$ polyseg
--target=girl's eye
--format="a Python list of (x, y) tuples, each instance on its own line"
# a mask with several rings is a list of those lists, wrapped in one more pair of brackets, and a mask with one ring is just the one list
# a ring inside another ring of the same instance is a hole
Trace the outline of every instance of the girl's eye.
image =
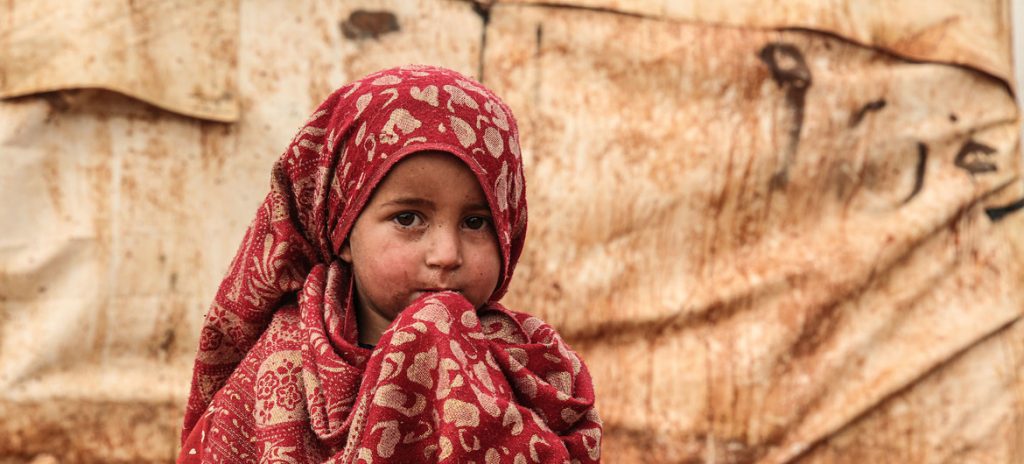
[(393, 217), (393, 221), (400, 225), (400, 226), (407, 227), (413, 226), (416, 222), (418, 218), (417, 218), (416, 214), (407, 212), (405, 213), (401, 213)]
[(465, 219), (464, 222), (466, 228), (473, 230), (479, 230), (487, 226), (489, 222), (489, 219), (484, 217), (478, 216), (473, 216)]

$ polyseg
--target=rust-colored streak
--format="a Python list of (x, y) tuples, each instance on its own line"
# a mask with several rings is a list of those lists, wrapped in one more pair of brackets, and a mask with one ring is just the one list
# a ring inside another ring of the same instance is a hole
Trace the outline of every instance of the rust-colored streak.
[(42, 163), (42, 171), (43, 179), (46, 185), (47, 192), (53, 205), (55, 213), (59, 216), (66, 216), (63, 205), (63, 196), (60, 171), (59, 154), (51, 151), (47, 154)]

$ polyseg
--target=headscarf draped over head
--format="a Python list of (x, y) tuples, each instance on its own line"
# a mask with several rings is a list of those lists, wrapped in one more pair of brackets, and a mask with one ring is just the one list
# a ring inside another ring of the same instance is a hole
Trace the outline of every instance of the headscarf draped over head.
[[(248, 230), (204, 321), (185, 418), (179, 462), (466, 462), (597, 462), (600, 458), (601, 423), (593, 406), (594, 394), (588, 369), (552, 328), (535, 317), (509, 310), (496, 302), (506, 291), (523, 246), (527, 223), (525, 189), (516, 122), (509, 108), (487, 88), (454, 71), (428, 66), (407, 66), (378, 72), (338, 89), (315, 111), (274, 166), (270, 190)], [(426, 150), (448, 152), (463, 161), (475, 175), (488, 199), (502, 260), (501, 278), (488, 303), (478, 310), (458, 294), (448, 292), (422, 296), (397, 317), (372, 351), (358, 346), (351, 268), (337, 257), (350, 230), (376, 186), (395, 163), (412, 154)]]

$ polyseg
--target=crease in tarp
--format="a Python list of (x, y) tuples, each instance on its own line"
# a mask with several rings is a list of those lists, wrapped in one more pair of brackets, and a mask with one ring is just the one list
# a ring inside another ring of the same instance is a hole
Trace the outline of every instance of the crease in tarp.
[(717, 27), (736, 28), (748, 30), (777, 31), (796, 31), (820, 34), (836, 38), (852, 44), (875, 50), (894, 57), (915, 63), (928, 63), (943, 64), (960, 67), (978, 72), (1003, 82), (1009, 93), (1016, 96), (1016, 88), (1012, 74), (1012, 63), (1000, 71), (991, 66), (959, 60), (931, 58), (902, 52), (892, 47), (877, 43), (868, 43), (839, 31), (794, 23), (767, 25), (739, 24), (733, 22), (708, 20), (693, 18), (676, 18), (618, 7), (583, 4), (576, 4), (570, 1), (497, 0), (469, 0), (475, 5), (488, 10), (498, 4), (559, 9), (575, 10), (618, 15), (640, 19), (679, 24), (697, 24)]
[(112, 85), (87, 85), (78, 86), (72, 85), (62, 86), (42, 87), (28, 91), (8, 92), (0, 92), (0, 101), (23, 98), (42, 97), (49, 94), (73, 91), (80, 91), (97, 90), (115, 93), (155, 108), (182, 116), (190, 118), (222, 123), (233, 123), (238, 121), (240, 114), (237, 100), (232, 97), (232, 109), (228, 111), (204, 111), (173, 104), (153, 98), (149, 98), (140, 92), (135, 92)]
[(893, 386), (885, 392), (873, 398), (869, 404), (845, 418), (837, 421), (835, 426), (827, 429), (817, 436), (802, 442), (793, 443), (790, 447), (764, 457), (762, 462), (776, 464), (787, 464), (796, 462), (820, 444), (854, 426), (859, 421), (867, 417), (889, 400), (900, 396), (926, 380), (943, 369), (959, 360), (973, 348), (983, 344), (1012, 329), (1020, 320), (1020, 314), (1003, 321), (992, 329), (964, 344), (951, 350), (947, 354), (938, 356), (934, 364), (927, 366), (916, 376), (908, 377), (908, 381)]
[[(788, 439), (790, 446), (783, 449), (778, 449), (764, 457), (762, 463), (785, 464), (797, 462), (819, 445), (853, 427), (860, 421), (869, 416), (890, 400), (898, 397), (924, 382), (946, 367), (958, 361), (974, 348), (987, 342), (1012, 329), (1014, 325), (1020, 322), (1024, 314), (1018, 312), (1014, 314), (1008, 314), (997, 320), (991, 322), (989, 328), (971, 336), (955, 346), (951, 346), (932, 357), (931, 362), (921, 365), (919, 371), (903, 376), (903, 382), (896, 382), (883, 390), (879, 394), (867, 398), (866, 402), (843, 417), (833, 418), (831, 425), (826, 425), (817, 433), (796, 442)], [(1004, 189), (1013, 185), (1019, 178), (1015, 177), (1000, 184), (977, 198), (968, 205), (963, 207), (960, 211), (966, 211), (970, 205), (983, 203), (986, 198), (994, 196)], [(799, 423), (790, 428), (799, 430)], [(949, 222), (957, 222), (958, 215)]]

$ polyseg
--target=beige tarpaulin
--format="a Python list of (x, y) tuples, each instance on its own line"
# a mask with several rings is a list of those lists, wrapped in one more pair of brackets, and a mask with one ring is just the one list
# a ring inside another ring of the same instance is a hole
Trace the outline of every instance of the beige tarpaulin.
[(0, 59), (0, 97), (27, 95), (40, 92), (76, 88), (102, 88), (133, 96), (165, 109), (194, 117), (218, 121), (233, 121), (239, 118), (234, 79), (237, 71), (238, 10), (235, 2), (188, 2), (179, 0), (157, 2), (61, 1), (10, 2), (4, 10)]
[(269, 181), (270, 165), (317, 102), (342, 83), (379, 68), (410, 62), (435, 63), (479, 77), (509, 101), (522, 125), (531, 215), (529, 243), (506, 302), (550, 320), (582, 352), (595, 377), (606, 429), (607, 462), (1015, 462), (1024, 460), (1024, 327), (1017, 322), (1024, 307), (1022, 213), (1000, 208), (1022, 198), (1016, 109), (1010, 89), (1009, 27), (1004, 2), (773, 2), (581, 2), (567, 4), (432, 2), (133, 2), (79, 2), (12, 2), (0, 7), (0, 96), (0, 186), (0, 460), (28, 461), (45, 454), (62, 461), (166, 462), (173, 458), (201, 318)]
[[(559, 245), (529, 248), (525, 290), (515, 295), (524, 307), (556, 308), (545, 314), (582, 348), (598, 379), (612, 456), (630, 449), (628, 461), (781, 462), (800, 456), (827, 456), (833, 445), (872, 454), (846, 456), (844, 462), (877, 462), (876, 456), (922, 461), (1008, 462), (1019, 411), (1014, 334), (1006, 329), (1021, 311), (1019, 238), (1007, 232), (1012, 216), (993, 224), (982, 206), (1020, 199), (1016, 109), (1003, 82), (960, 67), (904, 61), (821, 34), (711, 27), (568, 9), (498, 9), (491, 15), (486, 53), (488, 78), (530, 122), (532, 242)], [(917, 407), (902, 406), (894, 427), (858, 426), (890, 413), (881, 403), (901, 397)], [(988, 352), (987, 365), (960, 366), (961, 353)], [(976, 375), (943, 379), (942, 363)], [(833, 435), (840, 441), (813, 447)], [(973, 347), (998, 332), (994, 342)]]
[(1010, 7), (1008, 1), (948, 0), (933, 2), (910, 0), (734, 0), (713, 2), (697, 0), (513, 0), (517, 3), (559, 5), (601, 9), (652, 18), (725, 25), (749, 28), (784, 29), (804, 29), (837, 36), (845, 40), (891, 52), (907, 59), (961, 64), (1010, 81), (1012, 74), (1011, 52)]

